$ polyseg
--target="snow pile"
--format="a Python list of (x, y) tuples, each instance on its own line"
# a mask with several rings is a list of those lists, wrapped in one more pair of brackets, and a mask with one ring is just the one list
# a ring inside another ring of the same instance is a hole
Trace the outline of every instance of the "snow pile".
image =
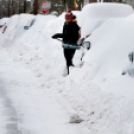
[[(62, 71), (65, 65), (61, 43), (55, 40), (52, 40), (51, 37), (54, 33), (62, 31), (64, 20), (64, 14), (57, 18), (54, 16), (33, 16), (27, 15), (13, 16), (8, 22), (8, 27), (4, 35), (1, 35), (3, 39), (1, 45), (8, 53), (13, 60), (14, 64), (22, 66), (33, 71), (35, 76), (39, 78), (37, 86), (51, 92), (59, 92), (69, 103), (73, 109), (69, 111), (69, 115), (75, 114), (79, 115), (84, 120), (82, 123), (83, 127), (88, 128), (91, 133), (98, 134), (102, 133), (113, 134), (134, 134), (134, 103), (133, 94), (134, 96), (133, 88), (134, 86), (132, 78), (127, 75), (122, 75), (122, 72), (129, 66), (130, 62), (127, 55), (132, 51), (134, 39), (133, 37), (134, 33), (134, 16), (132, 8), (128, 5), (116, 4), (92, 4), (85, 7), (81, 13), (75, 12), (78, 16), (78, 20), (82, 20), (84, 22), (78, 22), (82, 27), (82, 35), (83, 37), (92, 30), (92, 35), (87, 40), (91, 42), (91, 49), (86, 54), (83, 61), (85, 63), (81, 69), (71, 69), (71, 73), (67, 78), (62, 77)], [(33, 19), (36, 19), (34, 24), (28, 31), (24, 30), (24, 26), (30, 24)], [(59, 103), (67, 110), (69, 105), (65, 105), (62, 99)], [(89, 21), (88, 19), (92, 20), (93, 24), (88, 25)], [(79, 58), (80, 62), (80, 57), (75, 56), (74, 62)], [(75, 54), (80, 55), (82, 49)]]
[(9, 18), (2, 18), (4, 19), (0, 19), (0, 25), (3, 25), (8, 22)]
[[(133, 27), (134, 15), (132, 15), (124, 19), (110, 19), (106, 21), (102, 24), (100, 28), (96, 30), (90, 38), (87, 39), (90, 40), (92, 45), (92, 47), (91, 51), (89, 51), (85, 57), (84, 61), (88, 64), (90, 64), (92, 60), (94, 61), (98, 61), (98, 66), (102, 65), (100, 66), (102, 67), (98, 70), (96, 78), (93, 80), (97, 83), (102, 86), (103, 89), (110, 89), (112, 91), (117, 93), (117, 87), (112, 87), (116, 85), (112, 83), (111, 85), (107, 84), (110, 82), (111, 83), (113, 78), (115, 82), (115, 77), (117, 77), (119, 79), (120, 76), (122, 79), (122, 75), (121, 77), (123, 71), (131, 64), (128, 57), (129, 53), (132, 51), (134, 46), (133, 45), (134, 39), (132, 35), (133, 35), (134, 31)], [(105, 81), (105, 85), (108, 85), (104, 88), (103, 85), (103, 80)], [(126, 85), (124, 88), (122, 86), (122, 94), (125, 89), (126, 89)], [(132, 90), (133, 87), (132, 84), (129, 88), (129, 90)], [(123, 76), (124, 77), (123, 80), (128, 79), (127, 76)], [(109, 79), (110, 76), (110, 80), (108, 83), (107, 79)], [(130, 95), (134, 92), (130, 93)], [(112, 28), (111, 26), (112, 24)], [(97, 37), (97, 41), (96, 39)], [(106, 56), (107, 54), (107, 58)]]
[(5, 28), (6, 25), (9, 19), (10, 18), (2, 18), (4, 19), (0, 19), (0, 33), (2, 33), (4, 28)]
[[(99, 27), (103, 22), (105, 20), (109, 18), (123, 18), (133, 13), (133, 8), (128, 5), (123, 4), (105, 3), (101, 4), (99, 3), (95, 4), (97, 3), (93, 4), (91, 4), (84, 6), (84, 7), (82, 11), (82, 15), (80, 19), (79, 20), (79, 25), (82, 26), (82, 37), (84, 37), (88, 34), (93, 32), (95, 28)], [(88, 26), (88, 30), (87, 28)]]
[(91, 19), (97, 19), (95, 18), (102, 19), (108, 19), (109, 17), (112, 18), (123, 18), (131, 14), (132, 14), (133, 10), (134, 9), (130, 6), (125, 4), (107, 3), (102, 3), (104, 4), (96, 3), (98, 4), (94, 3), (96, 4), (91, 4), (84, 6), (84, 7), (82, 11), (83, 16), (81, 16), (85, 18), (88, 17)]

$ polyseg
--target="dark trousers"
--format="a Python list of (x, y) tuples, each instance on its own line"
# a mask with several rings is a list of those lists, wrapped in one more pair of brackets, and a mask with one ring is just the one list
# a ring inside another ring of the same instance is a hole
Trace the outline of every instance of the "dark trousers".
[(64, 49), (63, 52), (64, 50), (64, 55), (66, 62), (68, 74), (69, 74), (69, 66), (73, 66), (72, 60), (74, 56), (76, 50), (74, 49)]

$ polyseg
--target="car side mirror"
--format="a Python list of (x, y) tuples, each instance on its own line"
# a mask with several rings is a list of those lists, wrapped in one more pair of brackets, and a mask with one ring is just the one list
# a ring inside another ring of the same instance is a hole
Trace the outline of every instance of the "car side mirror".
[(134, 53), (132, 52), (130, 53), (129, 53), (128, 57), (131, 63), (132, 62), (133, 64), (133, 58), (134, 54), (133, 56)]
[(29, 26), (24, 26), (24, 29), (27, 30), (29, 29)]
[(82, 43), (82, 46), (88, 49), (89, 51), (90, 47), (90, 42), (88, 41), (86, 41)]

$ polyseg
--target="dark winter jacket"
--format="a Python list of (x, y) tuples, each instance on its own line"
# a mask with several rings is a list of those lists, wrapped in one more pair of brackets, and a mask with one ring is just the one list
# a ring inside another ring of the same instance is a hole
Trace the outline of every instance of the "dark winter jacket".
[(78, 31), (79, 33), (80, 28), (77, 24), (76, 22), (71, 22), (67, 24), (66, 21), (63, 27), (63, 33), (62, 34), (58, 34), (57, 38), (58, 37), (59, 38), (63, 38), (63, 42), (66, 43), (73, 44), (77, 44), (77, 41), (79, 37)]

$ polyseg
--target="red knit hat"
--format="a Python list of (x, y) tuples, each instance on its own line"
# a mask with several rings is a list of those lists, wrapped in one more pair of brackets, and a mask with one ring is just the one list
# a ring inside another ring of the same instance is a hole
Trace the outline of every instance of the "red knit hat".
[(65, 15), (65, 19), (72, 19), (73, 17), (73, 15), (70, 9), (69, 9)]

